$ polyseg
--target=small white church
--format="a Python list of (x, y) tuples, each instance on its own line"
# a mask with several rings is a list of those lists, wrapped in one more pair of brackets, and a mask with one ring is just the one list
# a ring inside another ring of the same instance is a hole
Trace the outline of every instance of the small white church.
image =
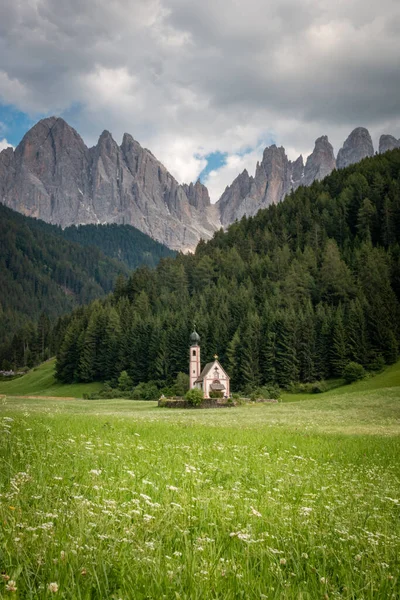
[(208, 399), (211, 391), (217, 391), (222, 393), (222, 397), (227, 398), (230, 396), (230, 378), (220, 364), (216, 355), (214, 357), (214, 361), (206, 364), (202, 371), (201, 369), (200, 352), (200, 337), (195, 329), (190, 336), (190, 359), (189, 363), (190, 389), (197, 388), (202, 390), (204, 398)]

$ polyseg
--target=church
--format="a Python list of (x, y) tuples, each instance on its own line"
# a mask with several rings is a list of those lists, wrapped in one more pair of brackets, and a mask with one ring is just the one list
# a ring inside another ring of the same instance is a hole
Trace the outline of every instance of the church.
[(208, 399), (210, 396), (210, 392), (221, 392), (222, 397), (227, 398), (230, 396), (230, 378), (220, 364), (216, 355), (214, 357), (214, 361), (206, 364), (202, 371), (201, 369), (200, 352), (200, 337), (195, 329), (190, 337), (190, 359), (189, 363), (190, 385), (190, 389), (197, 388), (202, 390), (204, 398)]

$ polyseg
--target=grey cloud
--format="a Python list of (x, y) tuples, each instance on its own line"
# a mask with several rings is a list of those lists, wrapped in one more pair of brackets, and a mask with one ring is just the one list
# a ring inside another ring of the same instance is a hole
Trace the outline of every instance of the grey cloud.
[[(324, 0), (209, 0), (194, 2), (179, 0), (26, 0), (22, 2), (3, 3), (0, 9), (0, 81), (7, 76), (7, 85), (0, 89), (0, 97), (33, 114), (60, 112), (68, 115), (87, 141), (94, 142), (101, 130), (107, 127), (119, 140), (125, 130), (130, 132), (173, 168), (175, 152), (180, 165), (186, 157), (218, 150), (236, 152), (240, 147), (257, 144), (260, 136), (273, 135), (278, 144), (311, 150), (316, 137), (326, 133), (337, 147), (354, 126), (363, 125), (378, 133), (379, 128), (400, 137), (400, 79), (398, 75), (400, 6), (391, 0), (349, 0), (340, 3)], [(187, 175), (177, 169), (174, 173), (181, 178)], [(70, 110), (76, 104), (81, 110)]]

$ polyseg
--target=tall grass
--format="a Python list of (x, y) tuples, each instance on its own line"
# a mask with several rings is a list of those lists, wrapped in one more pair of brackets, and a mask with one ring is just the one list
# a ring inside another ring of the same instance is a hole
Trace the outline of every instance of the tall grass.
[[(351, 599), (400, 598), (399, 568), (400, 512), (399, 440), (398, 436), (400, 389), (388, 391), (335, 396), (321, 404), (318, 399), (283, 405), (257, 405), (217, 411), (170, 411), (156, 408), (153, 403), (3, 399), (0, 412), (0, 573), (0, 597), (30, 598), (199, 599), (274, 598), (293, 599), (340, 598)], [(351, 421), (362, 417), (362, 424)]]

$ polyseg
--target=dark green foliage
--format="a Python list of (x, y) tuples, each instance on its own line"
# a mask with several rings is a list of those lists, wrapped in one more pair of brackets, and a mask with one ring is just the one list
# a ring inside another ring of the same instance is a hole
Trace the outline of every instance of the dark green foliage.
[[(0, 367), (4, 364), (33, 366), (58, 351), (58, 343), (63, 335), (62, 323), (51, 333), (55, 319), (79, 305), (88, 303), (107, 294), (115, 287), (116, 296), (125, 294), (125, 287), (129, 270), (144, 264), (153, 267), (162, 257), (171, 256), (175, 253), (131, 226), (125, 225), (89, 225), (65, 229), (23, 216), (0, 204)], [(110, 315), (106, 325), (110, 343), (119, 354), (118, 314)], [(89, 381), (95, 376), (96, 368), (83, 359), (80, 379)], [(113, 374), (118, 374), (118, 356), (108, 356), (108, 361), (115, 366)]]
[(190, 381), (189, 377), (186, 373), (180, 372), (177, 375), (173, 389), (174, 395), (179, 396), (184, 396), (189, 389)]
[(211, 390), (209, 393), (209, 397), (212, 399), (224, 398), (223, 397), (223, 392), (221, 391), (215, 390)]
[(131, 225), (127, 225), (105, 224), (106, 225), (87, 225), (73, 226), (66, 228), (60, 232), (65, 239), (75, 242), (83, 246), (95, 247), (99, 249), (107, 256), (122, 262), (130, 269), (133, 270), (142, 265), (146, 265), (150, 267), (155, 267), (161, 258), (175, 255), (175, 252), (164, 245), (156, 241)]
[[(125, 369), (136, 387), (140, 382), (154, 381), (158, 388), (173, 393), (178, 373), (188, 372), (189, 338), (194, 320), (201, 339), (202, 365), (211, 361), (216, 353), (231, 377), (231, 389), (252, 392), (266, 386), (293, 388), (293, 383), (302, 382), (322, 392), (325, 379), (341, 378), (347, 364), (354, 361), (369, 371), (397, 359), (400, 337), (400, 149), (333, 173), (323, 181), (306, 188), (301, 187), (278, 205), (259, 212), (257, 216), (233, 224), (227, 232), (218, 231), (210, 242), (198, 244), (195, 254), (162, 259), (154, 270), (142, 266), (125, 281), (119, 280), (115, 293), (106, 299), (79, 310), (58, 325), (58, 374), (63, 381), (98, 379), (113, 380)], [(22, 350), (28, 354), (32, 350), (29, 342)]]
[(203, 393), (200, 389), (194, 388), (192, 388), (186, 393), (185, 398), (188, 402), (189, 404), (193, 406), (200, 406), (203, 400)]
[(365, 377), (365, 371), (362, 365), (358, 363), (354, 362), (349, 362), (345, 367), (343, 371), (343, 377), (348, 384), (359, 380)]
[(123, 391), (128, 391), (132, 389), (132, 381), (127, 372), (128, 371), (122, 371), (118, 379), (118, 388)]

